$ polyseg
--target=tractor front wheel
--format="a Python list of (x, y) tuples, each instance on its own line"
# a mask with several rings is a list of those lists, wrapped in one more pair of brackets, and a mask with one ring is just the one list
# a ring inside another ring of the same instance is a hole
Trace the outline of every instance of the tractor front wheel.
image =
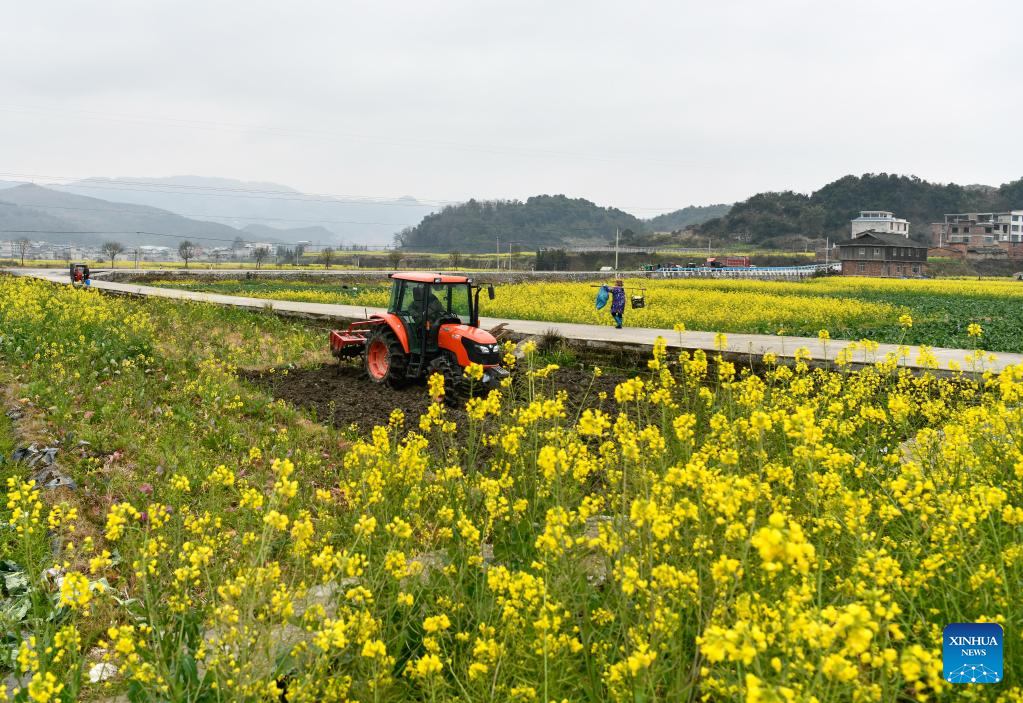
[(395, 388), (400, 387), (406, 383), (407, 356), (400, 342), (390, 329), (386, 328), (373, 333), (366, 342), (365, 363), (367, 374), (371, 381), (388, 385)]

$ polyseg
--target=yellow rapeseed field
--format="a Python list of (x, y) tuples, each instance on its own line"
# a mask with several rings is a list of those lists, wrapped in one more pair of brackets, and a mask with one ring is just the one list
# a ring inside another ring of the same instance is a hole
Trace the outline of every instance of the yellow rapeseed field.
[[(23, 680), (16, 700), (52, 701), (125, 694), (133, 701), (770, 701), (1023, 700), (1020, 682), (1023, 563), (1023, 368), (946, 379), (909, 375), (891, 358), (856, 373), (775, 364), (758, 374), (701, 353), (671, 355), (659, 344), (646, 368), (605, 388), (600, 368), (570, 395), (553, 384), (562, 372), (527, 346), (516, 366), (517, 382), (469, 402), (462, 412), (435, 401), (420, 418), (395, 408), (388, 423), (362, 437), (312, 425), (237, 378), (245, 340), (267, 333), (265, 317), (198, 306), (151, 305), (0, 277), (0, 381), (42, 413), (96, 440), (73, 467), (81, 492), (42, 490), (19, 464), (6, 464), (5, 570), (25, 576), (8, 598), (29, 598), (22, 617), (1, 619), (11, 656), (2, 664)], [(984, 689), (949, 685), (941, 676), (941, 630), (947, 622), (999, 621), (1006, 631), (1006, 682)], [(96, 428), (84, 414), (118, 407), (119, 419)], [(84, 318), (95, 323), (90, 335), (46, 323)], [(441, 397), (444, 382), (437, 376), (421, 392)]]

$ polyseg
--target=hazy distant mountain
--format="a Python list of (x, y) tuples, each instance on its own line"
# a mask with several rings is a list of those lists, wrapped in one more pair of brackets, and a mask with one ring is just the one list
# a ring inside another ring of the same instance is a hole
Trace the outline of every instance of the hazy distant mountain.
[(716, 204), (704, 206), (690, 206), (668, 213), (663, 214), (649, 219), (647, 223), (654, 232), (670, 232), (682, 230), (693, 225), (698, 225), (717, 217), (725, 215), (731, 209), (731, 204)]
[(314, 244), (333, 244), (337, 238), (334, 233), (320, 226), (305, 227), (283, 230), (264, 225), (250, 224), (243, 228), (245, 239), (252, 240), (269, 241), (284, 240), (291, 243), (300, 242), (310, 242)]
[(215, 221), (238, 228), (259, 225), (285, 229), (318, 226), (335, 233), (329, 243), (390, 244), (395, 233), (416, 223), (436, 208), (411, 198), (383, 200), (306, 195), (280, 184), (194, 176), (175, 176), (163, 178), (91, 178), (55, 187), (66, 192), (160, 208), (190, 218)]
[[(126, 245), (159, 245), (175, 247), (182, 238), (190, 238), (204, 246), (226, 246), (237, 237), (249, 240), (252, 235), (222, 224), (198, 221), (149, 206), (113, 202), (54, 190), (30, 184), (0, 189), (0, 230), (6, 231), (0, 237), (7, 239), (25, 237), (35, 240), (90, 246), (114, 239)], [(262, 235), (263, 240), (289, 242), (288, 232), (275, 232), (276, 236)]]
[(285, 229), (263, 225), (252, 225), (239, 229), (220, 223), (197, 220), (147, 205), (110, 201), (29, 184), (0, 182), (0, 231), (0, 239), (27, 238), (55, 243), (70, 243), (82, 246), (93, 246), (112, 239), (127, 245), (159, 245), (175, 247), (184, 238), (189, 238), (206, 247), (227, 246), (236, 238), (251, 241), (291, 244), (302, 241), (320, 244), (336, 244), (338, 239), (336, 234), (322, 227), (312, 226)]

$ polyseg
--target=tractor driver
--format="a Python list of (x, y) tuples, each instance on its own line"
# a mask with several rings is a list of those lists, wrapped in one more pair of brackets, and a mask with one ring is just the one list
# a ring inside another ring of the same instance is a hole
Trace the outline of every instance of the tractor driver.
[(414, 306), (416, 311), (422, 310), (422, 306), (424, 299), (426, 295), (426, 321), (435, 322), (447, 315), (447, 309), (432, 291), (427, 292), (427, 287), (423, 284), (413, 289), (413, 296)]

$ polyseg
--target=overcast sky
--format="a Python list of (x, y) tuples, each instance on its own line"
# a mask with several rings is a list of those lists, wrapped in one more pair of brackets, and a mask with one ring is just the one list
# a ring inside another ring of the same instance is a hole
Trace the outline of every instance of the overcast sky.
[(689, 204), (736, 201), (762, 190), (809, 190), (847, 173), (898, 172), (944, 182), (997, 184), (1023, 176), (1023, 90), (1023, 2), (948, 0), (737, 0), (660, 2), (454, 1), (413, 2), (148, 0), (50, 1), (4, 3), (0, 32), (0, 172), (74, 177), (196, 174), (283, 183), (306, 192), (433, 199), (522, 198), (538, 193), (566, 193), (647, 216)]

